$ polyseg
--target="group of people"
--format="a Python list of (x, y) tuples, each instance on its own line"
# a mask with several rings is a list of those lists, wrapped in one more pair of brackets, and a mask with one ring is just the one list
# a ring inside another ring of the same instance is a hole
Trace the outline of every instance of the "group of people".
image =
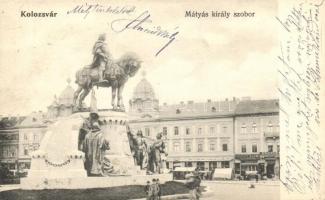
[(161, 169), (165, 167), (164, 163), (165, 161), (164, 157), (162, 157), (167, 155), (167, 152), (165, 152), (165, 144), (162, 138), (162, 133), (158, 133), (155, 140), (151, 143), (153, 144), (148, 144), (146, 140), (143, 135), (141, 130), (139, 130), (136, 135), (135, 137), (131, 137), (130, 142), (131, 150), (133, 154), (136, 164), (142, 169), (147, 170), (147, 173), (161, 173)]
[(147, 200), (160, 200), (161, 198), (161, 194), (162, 194), (161, 190), (161, 186), (159, 180), (160, 179), (152, 179), (152, 183), (149, 182), (151, 181), (147, 181), (147, 185), (145, 187), (145, 192), (147, 196)]

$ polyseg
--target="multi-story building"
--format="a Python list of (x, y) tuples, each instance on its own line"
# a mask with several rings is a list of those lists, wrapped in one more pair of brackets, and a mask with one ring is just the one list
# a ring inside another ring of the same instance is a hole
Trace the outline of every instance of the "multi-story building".
[(234, 98), (230, 100), (226, 99), (222, 101), (211, 101), (196, 103), (192, 101), (173, 105), (163, 104), (161, 107), (150, 83), (144, 77), (135, 88), (133, 99), (130, 102), (130, 126), (134, 133), (141, 129), (146, 137), (154, 138), (158, 132), (163, 132), (168, 149), (167, 166), (172, 169), (176, 166), (189, 166), (198, 167), (202, 170), (207, 170), (211, 171), (215, 168), (233, 168), (235, 173), (240, 174), (247, 171), (256, 171), (267, 174), (269, 176), (274, 175), (278, 176), (279, 172), (279, 109), (278, 100), (252, 100), (246, 97), (241, 100)]
[(242, 101), (238, 103), (235, 114), (235, 157), (236, 159), (235, 170), (238, 174), (245, 171), (257, 171), (270, 177), (273, 175), (279, 176), (279, 153), (280, 149), (279, 136), (279, 104), (278, 100), (256, 100), (254, 101), (249, 100), (245, 101)]
[(25, 118), (21, 117), (2, 117), (0, 120), (0, 163), (2, 166), (7, 168), (14, 174), (17, 172), (18, 160), (19, 135), (19, 129), (15, 126), (18, 124)]
[(0, 163), (11, 170), (13, 173), (26, 171), (26, 169), (30, 168), (30, 160), (31, 162), (30, 154), (39, 148), (41, 141), (45, 134), (48, 126), (50, 124), (59, 118), (67, 116), (72, 114), (73, 104), (73, 97), (74, 91), (70, 85), (70, 81), (68, 79), (68, 86), (63, 90), (58, 99), (55, 98), (54, 102), (48, 107), (48, 113), (38, 112), (34, 112), (24, 117), (2, 117), (0, 120)]

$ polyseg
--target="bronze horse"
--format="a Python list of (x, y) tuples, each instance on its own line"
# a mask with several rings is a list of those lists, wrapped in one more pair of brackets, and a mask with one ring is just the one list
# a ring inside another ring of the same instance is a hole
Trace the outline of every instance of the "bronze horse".
[[(137, 72), (141, 66), (141, 62), (138, 58), (136, 54), (132, 53), (126, 53), (114, 63), (116, 69), (115, 72), (114, 77), (110, 76), (110, 71), (108, 68), (108, 64), (106, 64), (104, 74), (104, 82), (98, 82), (99, 80), (98, 68), (91, 68), (87, 66), (77, 71), (76, 76), (76, 81), (74, 81), (78, 84), (78, 88), (74, 94), (74, 100), (73, 102), (77, 109), (82, 109), (82, 105), (83, 101), (88, 94), (94, 86), (103, 87), (108, 87), (106, 88), (112, 87), (112, 100), (111, 104), (114, 110), (119, 109), (124, 111), (124, 107), (122, 94), (124, 86), (127, 81), (129, 77), (133, 77)], [(117, 105), (115, 104), (116, 92), (117, 94)], [(78, 105), (76, 104), (78, 99)]]

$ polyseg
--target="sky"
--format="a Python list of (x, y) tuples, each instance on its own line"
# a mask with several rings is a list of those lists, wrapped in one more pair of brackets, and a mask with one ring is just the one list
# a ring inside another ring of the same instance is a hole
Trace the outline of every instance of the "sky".
[[(168, 4), (156, 2), (138, 1), (119, 3), (115, 1), (96, 2), (104, 6), (135, 7), (135, 11), (129, 14), (90, 13), (86, 18), (80, 14), (66, 14), (77, 5), (83, 5), (82, 1), (73, 1), (66, 3), (59, 1), (50, 3), (46, 1), (27, 1), (22, 4), (14, 1), (4, 1), (0, 16), (0, 82), (0, 115), (23, 115), (40, 110), (46, 111), (47, 106), (51, 104), (55, 95), (59, 96), (67, 84), (67, 78), (71, 79), (71, 85), (75, 90), (78, 86), (74, 84), (76, 71), (91, 62), (92, 58), (91, 50), (100, 33), (106, 33), (108, 46), (111, 53), (116, 59), (126, 52), (136, 52), (143, 62), (140, 72), (128, 81), (123, 94), (125, 106), (132, 97), (134, 88), (142, 78), (142, 71), (146, 71), (146, 78), (152, 85), (161, 104), (165, 102), (171, 104), (183, 101), (193, 100), (197, 102), (209, 99), (216, 100), (227, 98), (249, 96), (254, 99), (262, 99), (277, 98), (277, 84), (276, 57), (278, 50), (277, 25), (275, 19), (277, 8), (276, 1), (252, 1), (238, 0), (231, 3), (227, 1), (218, 2), (205, 0), (200, 2), (180, 1)], [(167, 43), (167, 39), (128, 29), (119, 33), (114, 32), (111, 27), (112, 21), (120, 19), (134, 19), (146, 10), (150, 15), (151, 22), (145, 25), (149, 27), (158, 26), (171, 32), (178, 31), (175, 40), (156, 57), (155, 53)], [(211, 15), (210, 11), (244, 12), (256, 12), (253, 18), (195, 18), (185, 17), (185, 11), (206, 11)], [(58, 16), (54, 18), (25, 18), (19, 15), (22, 10), (39, 12), (58, 11)], [(110, 91), (106, 89), (100, 89), (96, 92), (99, 108), (110, 108)]]

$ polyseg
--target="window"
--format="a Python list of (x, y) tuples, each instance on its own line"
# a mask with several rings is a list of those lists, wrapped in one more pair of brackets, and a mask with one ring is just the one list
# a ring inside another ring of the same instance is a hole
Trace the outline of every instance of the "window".
[(173, 147), (174, 152), (179, 152), (180, 150), (180, 143), (178, 142), (174, 142)]
[(273, 126), (271, 121), (270, 120), (267, 126), (267, 130), (268, 132), (272, 132), (272, 130)]
[(192, 162), (185, 162), (185, 167), (193, 167)]
[(28, 140), (28, 137), (26, 133), (24, 135), (24, 140)]
[(223, 144), (222, 147), (223, 151), (228, 151), (228, 145), (227, 144)]
[(216, 108), (214, 107), (212, 107), (211, 110), (212, 112), (216, 112)]
[(215, 132), (215, 127), (210, 127), (209, 131), (211, 133), (209, 134), (214, 134)]
[(268, 145), (268, 152), (273, 152), (273, 145)]
[(38, 141), (38, 134), (36, 133), (34, 133), (33, 137), (33, 141)]
[(186, 128), (186, 135), (190, 135), (190, 128)]
[(197, 162), (197, 167), (198, 169), (203, 171), (204, 169), (204, 162)]
[(227, 126), (223, 126), (222, 132), (225, 133), (227, 133)]
[(257, 144), (253, 144), (252, 147), (252, 152), (256, 153), (257, 151)]
[(273, 132), (279, 132), (279, 124), (278, 124), (274, 127), (275, 131)]
[(185, 145), (186, 152), (191, 152), (191, 145), (192, 147), (191, 142), (186, 142)]
[(197, 131), (198, 135), (201, 135), (202, 133), (202, 128), (198, 128)]
[(175, 126), (174, 129), (174, 135), (179, 135), (179, 130), (177, 126)]
[(252, 127), (252, 133), (256, 133), (257, 131), (257, 126), (255, 122), (253, 122)]
[(244, 122), (241, 127), (241, 133), (244, 134), (246, 133), (246, 124)]
[(176, 114), (180, 114), (181, 113), (180, 109), (176, 109)]
[(277, 152), (280, 153), (280, 145), (277, 145)]
[(167, 127), (163, 127), (163, 135), (165, 135), (165, 137), (168, 133)]
[(200, 143), (198, 145), (198, 152), (203, 152), (203, 145), (204, 144)]
[(242, 153), (246, 153), (246, 145), (244, 144), (242, 145), (241, 146), (241, 151)]
[(210, 151), (215, 151), (216, 150), (215, 147), (215, 143), (210, 143), (210, 146), (209, 147)]
[(230, 161), (221, 161), (221, 168), (229, 168), (230, 167), (229, 162)]
[(150, 136), (150, 128), (146, 127), (148, 128), (145, 128), (145, 134), (146, 136)]
[(24, 155), (27, 156), (28, 154), (28, 147), (25, 146), (24, 149)]

